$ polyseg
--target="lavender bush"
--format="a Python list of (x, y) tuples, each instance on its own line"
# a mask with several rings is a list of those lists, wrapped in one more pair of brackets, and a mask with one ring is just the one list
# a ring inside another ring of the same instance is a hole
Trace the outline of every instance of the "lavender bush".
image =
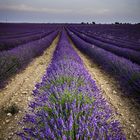
[(22, 44), (23, 44), (33, 41), (38, 40), (45, 37), (46, 36), (53, 32), (54, 31), (49, 31), (49, 30), (46, 32), (34, 33), (30, 35), (23, 36), (23, 34), (20, 38), (19, 36), (15, 38), (11, 38), (7, 39), (9, 38), (4, 39), (0, 39), (0, 51), (13, 49), (14, 47), (18, 47)]
[(97, 46), (98, 47), (102, 48), (113, 53), (117, 55), (125, 58), (130, 60), (134, 63), (140, 64), (140, 52), (133, 50), (132, 50), (128, 48), (123, 48), (116, 46), (118, 45), (113, 45), (109, 43), (109, 44), (105, 42), (95, 39), (84, 34), (82, 34), (76, 31), (72, 30), (74, 33), (87, 42), (88, 42)]
[(44, 38), (36, 41), (30, 42), (26, 44), (22, 45), (11, 50), (5, 51), (0, 52), (0, 87), (2, 87), (4, 83), (5, 80), (13, 74), (15, 73), (22, 68), (24, 68), (34, 57), (38, 56), (43, 53), (43, 52), (51, 43), (56, 36), (58, 32), (56, 31), (55, 31)]
[(113, 44), (118, 46), (122, 48), (129, 48), (138, 51), (140, 51), (140, 41), (139, 43), (140, 37), (140, 26), (138, 25), (109, 25), (105, 24), (99, 25), (100, 24), (96, 25), (69, 25), (72, 29), (76, 29), (74, 30), (80, 31), (81, 34), (83, 32), (90, 36), (98, 40), (106, 42), (110, 44)]
[(103, 67), (106, 71), (110, 73), (118, 79), (123, 88), (129, 92), (129, 93), (133, 93), (132, 96), (134, 96), (136, 95), (138, 102), (140, 99), (139, 95), (140, 91), (140, 66), (135, 64), (128, 60), (121, 57), (115, 55), (105, 50), (88, 43), (83, 40), (74, 34), (75, 33), (69, 32), (69, 34), (76, 46), (82, 51), (87, 54), (95, 61)]
[(95, 33), (97, 32), (93, 33), (92, 31), (88, 32), (85, 30), (86, 31), (77, 30), (78, 32), (83, 33), (92, 38), (96, 39), (105, 43), (107, 43), (117, 46), (121, 48), (126, 48), (137, 51), (140, 51), (140, 43), (136, 42), (135, 43), (130, 40), (125, 40), (125, 41), (120, 38), (116, 38), (116, 36), (111, 36), (107, 34), (108, 33), (102, 35), (101, 33)]
[(15, 33), (17, 34), (4, 35), (0, 36), (0, 40), (4, 40), (9, 39), (16, 38), (27, 37), (25, 36), (35, 35), (43, 32), (39, 31), (27, 31), (29, 32), (24, 31), (26, 32)]
[(94, 80), (91, 79), (91, 77), (85, 69), (82, 61), (75, 51), (73, 49), (68, 41), (66, 34), (63, 31), (61, 37), (54, 54), (52, 62), (46, 72), (42, 80), (42, 82), (36, 85), (36, 89), (33, 91), (34, 99), (30, 104), (30, 113), (25, 116), (23, 123), (26, 127), (18, 135), (24, 140), (83, 140), (125, 140), (125, 137), (122, 132), (120, 126), (119, 122), (113, 119), (114, 118), (111, 110), (108, 104), (102, 96), (100, 91), (97, 87)]

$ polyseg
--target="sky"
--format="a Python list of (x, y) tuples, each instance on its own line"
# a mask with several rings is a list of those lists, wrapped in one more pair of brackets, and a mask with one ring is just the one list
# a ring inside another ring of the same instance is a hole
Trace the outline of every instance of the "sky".
[(140, 22), (140, 0), (0, 0), (0, 22), (24, 22), (49, 23), (71, 23), (88, 22), (90, 23), (94, 21), (94, 22), (99, 23), (112, 23), (116, 22), (129, 23), (136, 23)]

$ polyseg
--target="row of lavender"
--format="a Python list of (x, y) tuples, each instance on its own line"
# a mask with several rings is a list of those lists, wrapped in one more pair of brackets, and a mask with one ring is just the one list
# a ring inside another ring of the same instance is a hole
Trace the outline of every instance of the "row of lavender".
[(116, 45), (119, 47), (132, 49), (133, 50), (140, 51), (140, 47), (139, 49), (140, 45), (140, 43), (138, 42), (134, 42), (130, 40), (125, 40), (125, 41), (121, 39), (122, 38), (117, 39), (111, 36), (106, 37), (108, 36), (106, 35), (102, 36), (102, 34), (99, 34), (90, 32), (82, 31), (82, 32), (87, 34), (89, 36), (96, 39), (104, 42), (107, 43), (111, 44)]
[(60, 27), (58, 25), (50, 24), (42, 24), (36, 23), (38, 24), (34, 23), (0, 23), (0, 39), (1, 37), (4, 38), (8, 38), (13, 36), (16, 37), (21, 36), (25, 34), (38, 32), (45, 31), (52, 29), (56, 29)]
[(59, 29), (60, 27), (60, 25), (46, 24), (23, 24), (5, 23), (0, 23), (0, 51), (12, 49), (17, 46), (23, 44), (40, 39), (46, 36), (52, 32)]
[(136, 96), (137, 98), (136, 100), (140, 101), (140, 95), (139, 97), (140, 89), (140, 66), (135, 64), (128, 60), (124, 58), (118, 56), (110, 52), (86, 42), (73, 33), (69, 31), (68, 32), (69, 34), (76, 46), (82, 51), (87, 54), (95, 61), (102, 66), (104, 70), (105, 70), (117, 78), (124, 89), (128, 91), (127, 92), (131, 93), (132, 96)]
[(33, 41), (43, 38), (53, 32), (54, 28), (52, 31), (50, 30), (42, 32), (37, 32), (37, 33), (35, 32), (28, 34), (25, 33), (23, 36), (23, 34), (20, 36), (19, 36), (12, 38), (12, 35), (11, 38), (1, 38), (0, 41), (0, 51), (13, 49), (15, 47), (19, 46), (19, 45), (27, 43)]
[[(86, 34), (88, 36), (100, 41), (105, 42), (103, 43), (108, 43), (114, 45), (118, 47), (131, 49), (136, 51), (140, 51), (140, 36), (137, 36), (136, 39), (137, 38), (136, 40), (138, 41), (132, 41), (134, 40), (130, 38), (129, 40), (123, 40), (123, 37), (117, 38), (117, 36), (115, 36), (115, 33), (113, 36), (109, 35), (110, 31), (109, 33), (110, 30), (108, 29), (105, 33), (101, 34), (103, 33), (100, 33), (100, 31), (97, 27), (97, 30), (93, 31), (95, 30), (92, 30), (88, 31), (88, 27), (82, 30), (81, 28), (74, 28), (72, 25), (72, 29), (73, 28), (79, 32), (82, 33)], [(140, 27), (138, 27), (133, 31), (133, 35), (131, 32), (130, 33), (128, 32), (128, 36), (129, 35), (134, 37), (132, 38), (135, 38), (135, 33), (136, 35), (136, 32), (140, 35)], [(129, 28), (128, 30), (129, 32), (129, 30), (132, 31)], [(121, 27), (120, 25), (120, 29), (121, 31)], [(103, 24), (102, 26), (104, 27)], [(98, 31), (99, 30), (99, 33)], [(122, 34), (121, 35), (122, 37)]]
[[(74, 30), (72, 30), (74, 33), (87, 42), (88, 42), (97, 46), (104, 49), (105, 50), (109, 51), (119, 56), (123, 57), (132, 61), (133, 63), (140, 64), (140, 52), (138, 51), (133, 50), (128, 48), (119, 47), (116, 45), (114, 45), (107, 43), (103, 41), (101, 41), (93, 37), (90, 37), (85, 34), (81, 34), (81, 33)], [(136, 48), (140, 50), (140, 47), (138, 47)], [(133, 45), (132, 47), (134, 47)]]
[(24, 140), (36, 139), (37, 140), (73, 140), (90, 139), (95, 140), (99, 139), (120, 140), (126, 139), (122, 132), (120, 126), (119, 122), (113, 119), (112, 111), (107, 103), (102, 96), (101, 93), (96, 85), (94, 80), (91, 79), (91, 77), (85, 69), (82, 61), (80, 58), (71, 46), (68, 40), (66, 33), (62, 32), (61, 36), (53, 57), (52, 62), (46, 72), (42, 80), (42, 82), (36, 85), (36, 88), (33, 93), (34, 97), (34, 101), (30, 103), (31, 112), (25, 116), (24, 120), (22, 125), (27, 126), (19, 135)]
[(24, 68), (33, 58), (42, 54), (44, 50), (48, 47), (56, 36), (58, 32), (59, 31), (56, 31), (43, 38), (36, 41), (33, 41), (23, 45), (19, 45), (18, 47), (14, 48), (11, 50), (4, 51), (0, 52), (0, 86), (1, 88), (4, 84), (4, 81), (8, 79), (7, 78), (14, 74), (22, 68)]
[(0, 40), (4, 40), (8, 39), (12, 38), (10, 39), (15, 38), (19, 38), (32, 35), (35, 34), (41, 33), (41, 31), (27, 31), (29, 32), (26, 31), (24, 32), (20, 32), (16, 34), (13, 34), (0, 36)]
[(87, 33), (92, 36), (93, 36), (97, 39), (105, 41), (109, 43), (111, 43), (119, 45), (122, 47), (126, 47), (134, 49), (136, 46), (136, 50), (137, 50), (137, 46), (140, 46), (140, 25), (78, 25), (74, 26), (72, 25), (71, 27), (83, 32)]

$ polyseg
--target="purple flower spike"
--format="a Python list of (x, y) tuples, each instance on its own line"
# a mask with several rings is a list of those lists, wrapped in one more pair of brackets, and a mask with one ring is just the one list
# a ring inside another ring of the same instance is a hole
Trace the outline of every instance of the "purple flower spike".
[[(31, 139), (48, 140), (77, 140), (81, 139), (88, 140), (86, 139), (95, 140), (99, 139), (109, 140), (118, 140), (125, 139), (125, 137), (118, 122), (119, 121), (114, 120), (112, 112), (109, 106), (105, 100), (102, 96), (102, 94), (96, 85), (94, 81), (86, 70), (83, 63), (81, 59), (74, 50), (70, 44), (68, 40), (67, 35), (63, 30), (60, 39), (53, 56), (52, 62), (48, 68), (45, 75), (42, 80), (41, 84), (37, 84), (34, 93), (34, 102), (30, 106), (32, 109), (32, 114), (30, 114), (24, 122), (28, 127), (22, 131), (22, 138), (26, 138), (27, 136)], [(34, 116), (32, 120), (32, 115)]]

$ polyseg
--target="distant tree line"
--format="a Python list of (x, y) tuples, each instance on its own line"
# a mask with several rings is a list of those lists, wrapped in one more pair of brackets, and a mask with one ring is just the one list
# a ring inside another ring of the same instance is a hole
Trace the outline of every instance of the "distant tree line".
[[(131, 23), (126, 23), (116, 22), (111, 24), (117, 24), (115, 25), (122, 24), (133, 24)], [(94, 21), (90, 23), (88, 22), (81, 22), (81, 24), (96, 24)], [(139, 25), (140, 25), (140, 23), (134, 23)]]
[(86, 22), (81, 22), (81, 24), (97, 24), (94, 22), (90, 23), (88, 22), (84, 23)]

